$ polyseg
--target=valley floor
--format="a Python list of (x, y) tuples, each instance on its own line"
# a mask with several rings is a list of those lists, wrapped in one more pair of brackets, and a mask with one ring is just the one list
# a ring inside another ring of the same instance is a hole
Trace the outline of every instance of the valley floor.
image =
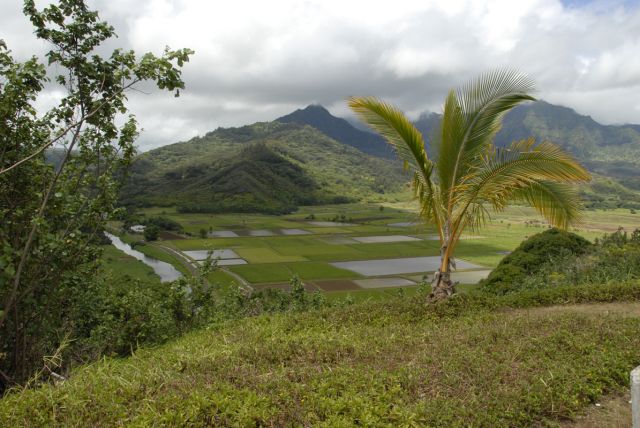
[[(184, 233), (163, 232), (159, 241), (136, 249), (173, 264), (184, 273), (192, 274), (211, 249), (221, 269), (211, 274), (209, 280), (221, 283), (249, 285), (258, 291), (267, 288), (288, 289), (291, 276), (298, 275), (304, 282), (308, 292), (321, 291), (330, 299), (339, 299), (349, 295), (356, 299), (386, 298), (401, 289), (411, 294), (421, 280), (430, 278), (438, 264), (439, 244), (433, 230), (420, 224), (414, 203), (397, 203), (384, 206), (376, 204), (360, 204), (304, 207), (297, 213), (280, 216), (252, 214), (184, 214), (170, 208), (149, 208), (141, 211), (145, 218), (161, 216), (179, 223), (184, 229)], [(463, 290), (470, 289), (526, 238), (547, 228), (533, 210), (525, 207), (512, 207), (497, 215), (479, 232), (466, 234), (457, 248), (458, 272), (454, 272), (454, 280), (460, 282)], [(622, 227), (630, 231), (640, 226), (640, 214), (633, 214), (628, 210), (586, 211), (583, 223), (573, 230), (591, 240)], [(140, 241), (143, 236), (130, 234), (122, 238), (131, 242)], [(113, 223), (113, 228), (118, 230), (119, 224)]]

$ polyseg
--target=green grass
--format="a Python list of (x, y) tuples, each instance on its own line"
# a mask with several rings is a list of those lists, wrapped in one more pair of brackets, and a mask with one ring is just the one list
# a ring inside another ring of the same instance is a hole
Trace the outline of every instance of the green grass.
[(358, 278), (362, 276), (350, 271), (334, 267), (326, 263), (316, 262), (299, 262), (297, 263), (240, 265), (228, 267), (230, 270), (238, 274), (251, 283), (288, 282), (294, 274), (298, 274), (302, 280), (324, 279)]
[(236, 279), (232, 275), (222, 270), (218, 269), (209, 273), (206, 278), (212, 283), (215, 283), (223, 286), (223, 288), (227, 288), (229, 286), (237, 283)]
[(325, 293), (326, 299), (331, 302), (336, 302), (343, 301), (346, 299), (350, 299), (354, 302), (360, 303), (365, 302), (369, 302), (389, 300), (391, 298), (401, 296), (414, 296), (417, 292), (417, 287), (413, 286), (406, 287), (396, 287), (380, 289), (368, 289), (345, 291), (337, 291)]
[(316, 262), (310, 262), (306, 263), (288, 263), (287, 266), (291, 272), (299, 275), (301, 279), (305, 280), (320, 279), (332, 279), (355, 278), (361, 277), (361, 276), (351, 271), (334, 267), (326, 263)]
[(640, 303), (618, 306), (573, 306), (551, 310), (545, 308), (509, 309), (509, 306), (533, 306), (560, 300), (573, 302), (640, 299), (640, 287), (636, 285), (571, 288), (502, 299), (459, 297), (441, 305), (425, 305), (422, 298), (391, 299), (303, 313), (265, 315), (210, 327), (154, 349), (142, 349), (127, 359), (106, 359), (75, 371), (66, 382), (12, 394), (0, 400), (0, 426), (203, 426), (530, 426), (568, 419), (606, 393), (627, 387), (629, 370), (640, 363)]
[(161, 281), (159, 277), (152, 268), (131, 256), (128, 255), (111, 245), (103, 245), (102, 265), (105, 273), (116, 278), (126, 279), (130, 279), (134, 278), (146, 281), (157, 282)]
[(250, 263), (275, 263), (292, 262), (307, 261), (304, 257), (297, 255), (282, 255), (269, 248), (240, 248), (236, 250), (238, 255), (246, 260)]
[(245, 265), (229, 266), (229, 270), (234, 272), (241, 276), (246, 280), (251, 283), (282, 282), (288, 282), (293, 275), (291, 271), (283, 264), (255, 264), (253, 265)]

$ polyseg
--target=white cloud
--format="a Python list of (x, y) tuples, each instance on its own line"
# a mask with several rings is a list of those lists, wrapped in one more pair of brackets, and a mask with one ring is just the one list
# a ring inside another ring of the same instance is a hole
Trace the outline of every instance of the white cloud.
[[(94, 0), (89, 3), (116, 27), (120, 37), (116, 42), (139, 51), (161, 52), (165, 45), (193, 48), (197, 53), (183, 71), (188, 90), (177, 100), (168, 94), (132, 95), (132, 106), (145, 130), (140, 142), (143, 149), (184, 139), (223, 126), (237, 126), (259, 120), (269, 120), (312, 102), (322, 103), (338, 114), (347, 114), (343, 99), (352, 94), (377, 95), (395, 103), (411, 114), (439, 109), (447, 90), (492, 67), (513, 66), (531, 75), (536, 80), (540, 98), (568, 106), (606, 123), (640, 122), (640, 108), (637, 101), (640, 85), (640, 8), (618, 3), (595, 2), (589, 5), (567, 7), (557, 0), (444, 0), (398, 0), (392, 3), (360, 0), (294, 0), (213, 2), (208, 0)], [(32, 39), (27, 19), (21, 16), (15, 0), (0, 0), (3, 14), (0, 18), (1, 35), (21, 57), (42, 50), (42, 44)]]

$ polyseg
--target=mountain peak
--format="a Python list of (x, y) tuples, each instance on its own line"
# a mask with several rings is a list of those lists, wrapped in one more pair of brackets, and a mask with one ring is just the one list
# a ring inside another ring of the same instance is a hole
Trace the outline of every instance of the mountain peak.
[(312, 104), (303, 109), (299, 109), (289, 114), (275, 120), (284, 123), (295, 123), (312, 126), (329, 137), (339, 142), (356, 148), (364, 152), (375, 156), (389, 158), (393, 157), (393, 152), (382, 138), (377, 135), (357, 129), (344, 119), (333, 116), (326, 108), (318, 104)]
[(303, 109), (298, 109), (297, 111), (315, 112), (329, 114), (330, 116), (330, 113), (325, 107), (320, 104), (311, 104), (309, 105)]

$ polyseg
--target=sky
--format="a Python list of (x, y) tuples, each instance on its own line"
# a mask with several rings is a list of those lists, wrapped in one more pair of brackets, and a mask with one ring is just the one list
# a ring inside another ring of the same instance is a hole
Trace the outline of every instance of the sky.
[[(344, 100), (350, 95), (374, 95), (397, 105), (413, 119), (423, 112), (440, 112), (446, 92), (497, 66), (515, 68), (531, 76), (536, 82), (538, 98), (574, 109), (604, 124), (640, 123), (640, 0), (484, 0), (393, 0), (233, 0), (88, 0), (88, 4), (117, 29), (118, 38), (108, 46), (130, 48), (140, 54), (149, 51), (160, 54), (165, 46), (194, 49), (196, 53), (182, 71), (187, 86), (179, 98), (145, 87), (130, 94), (130, 106), (144, 129), (137, 144), (141, 151), (202, 135), (219, 127), (239, 126), (260, 121), (268, 121), (313, 103), (325, 105), (336, 116), (350, 115)], [(48, 47), (34, 37), (28, 20), (22, 15), (20, 0), (0, 0), (0, 35), (18, 59), (46, 53)], [(60, 92), (53, 86), (37, 101), (42, 109), (52, 104)]]

